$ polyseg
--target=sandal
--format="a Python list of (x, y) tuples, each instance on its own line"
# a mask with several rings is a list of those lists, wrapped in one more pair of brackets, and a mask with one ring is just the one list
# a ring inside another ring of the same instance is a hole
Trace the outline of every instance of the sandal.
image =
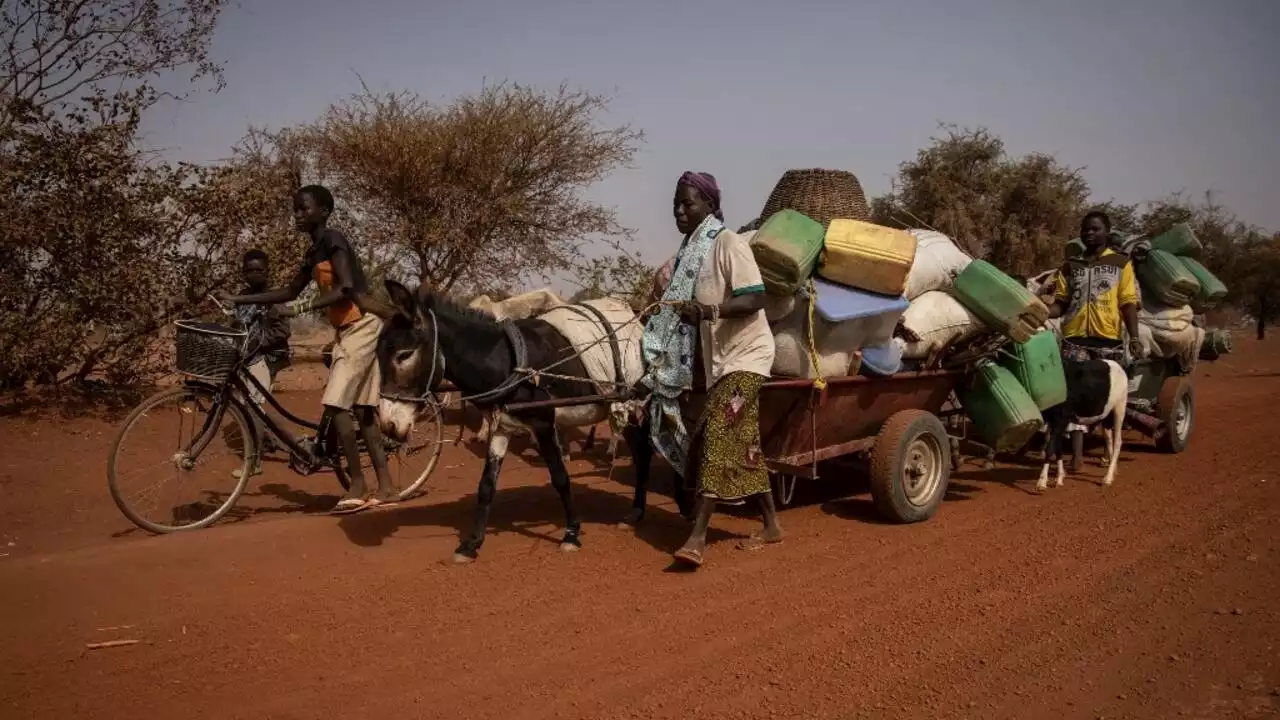
[(384, 500), (374, 496), (368, 499), (363, 506), (364, 509), (372, 510), (378, 508), (387, 509), (395, 507), (399, 505), (398, 499), (388, 499)]
[(341, 514), (352, 514), (368, 508), (372, 498), (343, 498), (330, 510), (330, 514), (338, 515)]

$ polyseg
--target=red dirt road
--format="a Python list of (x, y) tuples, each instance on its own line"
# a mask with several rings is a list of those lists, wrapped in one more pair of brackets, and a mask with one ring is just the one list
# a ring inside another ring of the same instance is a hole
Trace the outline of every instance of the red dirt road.
[[(663, 572), (686, 530), (664, 495), (639, 535), (613, 526), (630, 502), (626, 485), (604, 480), (603, 450), (572, 459), (576, 496), (586, 523), (583, 552), (563, 556), (554, 542), (563, 516), (543, 470), (513, 457), (504, 471), (481, 562), (465, 568), (444, 566), (469, 515), (480, 462), (465, 447), (447, 450), (426, 497), (394, 509), (339, 520), (319, 513), (332, 501), (329, 475), (298, 478), (277, 467), (251, 485), (245, 518), (193, 533), (153, 538), (131, 531), (105, 492), (104, 462), (113, 427), (106, 421), (0, 420), (0, 718), (505, 718), (1262, 718), (1280, 714), (1280, 342), (1245, 343), (1231, 356), (1196, 373), (1199, 411), (1191, 447), (1182, 456), (1162, 456), (1131, 434), (1115, 486), (1101, 489), (1097, 464), (1043, 497), (1031, 494), (1034, 468), (969, 466), (953, 478), (950, 499), (930, 523), (904, 527), (879, 524), (864, 494), (784, 510), (787, 542), (755, 554), (738, 551), (733, 541), (755, 525), (748, 517), (718, 517), (706, 568), (696, 574)], [(89, 651), (86, 643), (138, 639), (135, 645)], [(314, 396), (293, 394), (289, 403), (303, 408)]]

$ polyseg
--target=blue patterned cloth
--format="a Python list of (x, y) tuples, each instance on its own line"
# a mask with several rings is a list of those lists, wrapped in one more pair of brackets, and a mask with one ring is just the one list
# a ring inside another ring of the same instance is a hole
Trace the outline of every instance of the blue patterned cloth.
[(692, 387), (694, 359), (696, 348), (698, 328), (682, 321), (672, 303), (688, 302), (693, 299), (700, 271), (724, 225), (718, 218), (709, 215), (686, 240), (678, 252), (672, 278), (662, 297), (664, 305), (647, 323), (643, 334), (642, 349), (646, 370), (643, 381), (653, 392), (649, 400), (648, 411), (651, 422), (651, 437), (654, 447), (682, 477), (687, 477), (686, 468), (690, 438), (683, 421), (678, 400), (681, 395)]

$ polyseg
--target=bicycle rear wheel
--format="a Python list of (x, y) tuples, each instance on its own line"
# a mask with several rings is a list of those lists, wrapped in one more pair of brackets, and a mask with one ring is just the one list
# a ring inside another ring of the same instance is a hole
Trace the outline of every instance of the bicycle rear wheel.
[[(215, 389), (197, 385), (185, 385), (164, 390), (145, 400), (128, 415), (113, 443), (108, 457), (108, 486), (114, 503), (129, 520), (142, 529), (161, 534), (207, 527), (229, 513), (248, 483), (251, 458), (255, 455), (253, 431), (238, 403), (221, 403)], [(131, 480), (139, 473), (154, 477), (149, 488), (139, 492), (131, 488)], [(159, 485), (167, 480), (173, 486), (166, 490)]]

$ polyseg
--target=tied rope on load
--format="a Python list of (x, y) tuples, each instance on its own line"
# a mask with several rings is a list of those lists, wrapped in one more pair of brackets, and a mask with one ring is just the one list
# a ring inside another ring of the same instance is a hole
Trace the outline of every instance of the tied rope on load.
[[(527, 381), (538, 387), (542, 378), (589, 383), (599, 386), (612, 386), (617, 398), (603, 397), (590, 403), (626, 400), (634, 404), (632, 386), (621, 376), (609, 382), (593, 378), (552, 372), (555, 368), (577, 359), (606, 342), (616, 343), (617, 332), (640, 321), (660, 307), (680, 305), (676, 302), (658, 301), (647, 306), (619, 325), (613, 325), (601, 316), (595, 320), (604, 322), (601, 335), (562, 358), (542, 368), (532, 368), (523, 364), (525, 354), (522, 338), (509, 321), (502, 324), (518, 360), (509, 378), (493, 389), (469, 395), (458, 394), (457, 402), (480, 403), (501, 398)], [(617, 439), (630, 414), (625, 408), (610, 411), (609, 422), (612, 430), (610, 444), (611, 461), (610, 476), (616, 463)], [(431, 320), (433, 351), (429, 378), (435, 378), (438, 368), (442, 374), (445, 360), (439, 349), (438, 319), (433, 308), (426, 311)], [(429, 391), (422, 396), (409, 396), (383, 393), (382, 398), (403, 402), (436, 404), (436, 392)], [(461, 427), (454, 443), (461, 442)], [(490, 422), (496, 421), (496, 417), (491, 417)], [(503, 410), (496, 407), (495, 412)]]

